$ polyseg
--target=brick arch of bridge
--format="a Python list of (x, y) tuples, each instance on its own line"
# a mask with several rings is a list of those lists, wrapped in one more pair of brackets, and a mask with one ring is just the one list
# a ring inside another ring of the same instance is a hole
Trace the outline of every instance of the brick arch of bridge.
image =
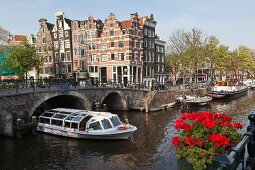
[(91, 110), (92, 106), (91, 103), (86, 96), (85, 96), (80, 93), (73, 91), (71, 91), (67, 94), (49, 94), (45, 95), (42, 99), (36, 102), (35, 103), (29, 113), (29, 117), (31, 117), (37, 108), (38, 107), (45, 102), (50, 99), (58, 96), (65, 95), (74, 96), (83, 100), (84, 102), (84, 106), (87, 110)]
[(101, 104), (103, 104), (103, 102), (109, 95), (114, 94), (118, 94), (118, 96), (119, 96), (121, 100), (120, 101), (122, 105), (122, 107), (124, 110), (128, 110), (128, 106), (127, 95), (122, 92), (123, 91), (115, 90), (109, 90), (111, 91), (107, 91), (102, 97), (100, 101)]

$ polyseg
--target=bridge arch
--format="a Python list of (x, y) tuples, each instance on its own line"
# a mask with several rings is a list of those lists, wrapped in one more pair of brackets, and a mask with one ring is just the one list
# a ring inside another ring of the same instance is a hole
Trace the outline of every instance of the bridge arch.
[[(42, 113), (44, 110), (45, 109), (49, 109), (57, 107), (64, 107), (66, 106), (71, 108), (80, 109), (84, 109), (91, 110), (91, 104), (87, 97), (79, 93), (74, 91), (71, 91), (67, 94), (48, 94), (46, 95), (40, 100), (35, 103), (29, 113), (29, 117), (31, 117), (34, 115), (39, 116), (38, 114)], [(72, 103), (70, 105), (66, 105), (67, 101), (68, 102)], [(59, 103), (63, 102), (65, 104), (59, 104)], [(58, 104), (56, 104), (57, 101)], [(56, 107), (53, 107), (54, 106)]]
[(102, 107), (103, 104), (106, 104), (108, 108), (112, 109), (113, 110), (128, 110), (128, 106), (127, 97), (122, 91), (116, 90), (113, 90), (109, 91), (102, 97), (100, 102)]

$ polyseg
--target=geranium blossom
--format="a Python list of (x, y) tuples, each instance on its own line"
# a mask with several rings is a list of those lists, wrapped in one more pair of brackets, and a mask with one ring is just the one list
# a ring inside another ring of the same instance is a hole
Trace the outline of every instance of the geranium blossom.
[(180, 140), (178, 136), (176, 136), (172, 138), (172, 144), (176, 146), (179, 146), (181, 141)]
[[(243, 128), (242, 124), (238, 122), (233, 124), (231, 117), (225, 114), (220, 114), (216, 112), (193, 112), (191, 113), (185, 113), (181, 114), (179, 118), (174, 122), (174, 128), (178, 131), (179, 135), (176, 136), (171, 139), (172, 144), (176, 147), (176, 152), (178, 158), (184, 157), (190, 160), (192, 165), (197, 166), (198, 162), (201, 164), (200, 170), (206, 167), (206, 162), (211, 162), (213, 157), (217, 155), (222, 154), (222, 152), (227, 151), (231, 146), (231, 144), (237, 143), (241, 139), (241, 135), (236, 130), (240, 128)], [(195, 154), (199, 159), (193, 159)]]
[(234, 122), (234, 127), (238, 129), (242, 129), (243, 127), (243, 125), (239, 122), (235, 123)]

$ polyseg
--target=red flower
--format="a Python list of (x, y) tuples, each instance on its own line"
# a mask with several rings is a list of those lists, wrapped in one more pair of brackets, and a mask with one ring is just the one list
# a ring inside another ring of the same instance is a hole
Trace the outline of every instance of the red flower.
[(172, 144), (177, 147), (178, 146), (179, 146), (181, 142), (178, 136), (176, 136), (172, 138)]
[(178, 130), (182, 128), (183, 127), (183, 123), (184, 123), (182, 119), (177, 119), (174, 124), (174, 128)]
[(198, 146), (201, 147), (204, 145), (204, 141), (202, 140), (198, 140), (197, 143)]
[(243, 127), (243, 125), (239, 122), (235, 123), (234, 122), (234, 127), (238, 129), (242, 129)]
[(213, 142), (216, 147), (221, 147), (219, 146), (225, 145), (225, 146), (229, 145), (229, 141), (224, 135), (218, 134), (208, 134), (207, 136), (211, 142)]
[(189, 131), (191, 128), (190, 124), (184, 122), (183, 125), (184, 132), (185, 131)]
[(202, 123), (203, 126), (208, 128), (211, 129), (215, 127), (215, 122), (211, 120), (207, 119), (205, 120), (203, 120)]
[(192, 137), (193, 136), (188, 136), (187, 138), (186, 136), (185, 143), (190, 146), (194, 146), (196, 143), (196, 138)]

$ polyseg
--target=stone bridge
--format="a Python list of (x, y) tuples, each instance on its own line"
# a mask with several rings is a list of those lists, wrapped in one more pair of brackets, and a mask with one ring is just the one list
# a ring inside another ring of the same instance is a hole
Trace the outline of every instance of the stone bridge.
[(15, 136), (15, 127), (17, 118), (22, 118), (26, 122), (30, 121), (32, 116), (38, 116), (46, 110), (59, 107), (92, 110), (94, 105), (98, 104), (100, 109), (105, 104), (110, 110), (119, 110), (140, 109), (144, 108), (142, 99), (147, 95), (148, 91), (141, 89), (142, 90), (124, 88), (102, 87), (70, 87), (72, 88), (62, 89), (55, 88), (49, 89), (45, 88), (20, 90), (18, 93), (14, 90), (3, 93), (0, 92), (0, 110), (1, 108), (0, 117), (0, 135)]
[(31, 121), (32, 116), (38, 116), (46, 110), (59, 107), (89, 110), (92, 110), (96, 103), (101, 109), (105, 104), (109, 110), (126, 110), (133, 109), (151, 111), (161, 109), (163, 105), (175, 102), (176, 95), (183, 94), (183, 92), (177, 91), (149, 91), (145, 89), (113, 88), (115, 87), (77, 87), (59, 88), (53, 87), (51, 88), (40, 88), (20, 89), (4, 90), (0, 91), (0, 110), (1, 108), (0, 117), (0, 135), (11, 136), (16, 136), (16, 125), (18, 117), (26, 123)]

